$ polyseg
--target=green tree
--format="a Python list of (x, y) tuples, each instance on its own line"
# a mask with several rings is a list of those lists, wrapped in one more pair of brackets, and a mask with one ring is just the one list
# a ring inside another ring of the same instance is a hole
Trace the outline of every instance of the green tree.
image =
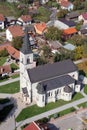
[(8, 52), (5, 48), (4, 50), (1, 50), (0, 53), (0, 57), (4, 57), (8, 56)]
[(37, 66), (40, 65), (46, 64), (48, 62), (42, 57), (40, 57), (36, 59), (36, 64)]
[(17, 49), (20, 50), (21, 46), (22, 48), (23, 38), (21, 37), (18, 37), (14, 38), (12, 42), (12, 46)]
[(47, 40), (61, 40), (61, 38), (63, 31), (58, 29), (59, 28), (57, 28), (53, 26), (52, 26), (48, 28), (46, 34), (45, 32), (45, 36)]
[(57, 14), (57, 17), (60, 18), (64, 18), (68, 12), (68, 10), (61, 9)]
[(75, 55), (74, 56), (75, 60), (77, 60), (83, 58), (83, 46), (78, 46), (75, 50)]
[(74, 6), (74, 10), (79, 10), (84, 9), (84, 3), (80, 1), (82, 0), (76, 0), (73, 2)]
[(49, 46), (45, 45), (42, 47), (44, 57), (45, 57), (49, 58), (51, 54), (51, 48), (50, 50)]
[(83, 45), (85, 41), (84, 40), (84, 39), (81, 35), (77, 34), (75, 35), (74, 35), (69, 39), (68, 40), (73, 44), (77, 46)]
[(61, 55), (57, 53), (55, 53), (53, 57), (53, 61), (56, 62), (60, 61)]

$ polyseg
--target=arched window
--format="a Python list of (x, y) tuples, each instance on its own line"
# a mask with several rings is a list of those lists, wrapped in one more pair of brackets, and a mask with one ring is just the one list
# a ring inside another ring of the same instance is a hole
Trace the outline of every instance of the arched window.
[(30, 59), (28, 57), (27, 59), (27, 64), (31, 63), (30, 62)]

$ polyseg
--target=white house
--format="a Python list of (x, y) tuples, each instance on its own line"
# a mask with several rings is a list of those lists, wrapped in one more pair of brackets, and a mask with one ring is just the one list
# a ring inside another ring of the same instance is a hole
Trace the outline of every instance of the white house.
[(31, 24), (32, 19), (30, 15), (23, 15), (17, 19), (23, 23), (23, 25), (27, 25)]
[(62, 10), (63, 9), (67, 9), (68, 11), (73, 10), (74, 5), (70, 2), (65, 0), (62, 0), (60, 4)]
[(6, 38), (8, 41), (12, 41), (13, 39), (14, 38), (19, 36), (23, 36), (24, 34), (24, 32), (21, 26), (17, 25), (12, 25), (14, 26), (9, 26), (6, 30)]
[(47, 103), (52, 102), (54, 102), (60, 99), (62, 99), (66, 101), (70, 101), (72, 98), (72, 94), (73, 96), (74, 92), (79, 92), (81, 88), (81, 86), (79, 82), (78, 81), (78, 76), (79, 76), (77, 68), (73, 62), (70, 59), (59, 62), (54, 63), (52, 64), (48, 64), (35, 67), (37, 66), (33, 60), (33, 54), (30, 47), (29, 36), (26, 30), (26, 34), (23, 40), (23, 44), (22, 48), (20, 52), (20, 91), (22, 95), (24, 101), (28, 103), (34, 102), (40, 107), (44, 107)]
[(3, 15), (4, 14), (0, 14), (0, 29), (4, 29), (5, 25), (5, 19)]
[(85, 25), (86, 23), (87, 25), (87, 12), (82, 14), (78, 17), (78, 21), (83, 21)]

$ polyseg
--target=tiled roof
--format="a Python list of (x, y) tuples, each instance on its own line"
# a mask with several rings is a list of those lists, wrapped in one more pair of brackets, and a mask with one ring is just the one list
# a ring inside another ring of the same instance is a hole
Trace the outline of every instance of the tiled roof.
[(41, 33), (46, 29), (46, 23), (42, 22), (43, 23), (36, 23), (34, 26), (37, 33), (38, 33), (39, 30)]
[(21, 18), (24, 22), (27, 22), (32, 20), (31, 16), (29, 15), (22, 15)]
[(65, 35), (66, 33), (67, 35), (77, 33), (77, 30), (74, 28), (70, 28), (66, 29), (63, 31)]
[(11, 72), (11, 68), (10, 65), (3, 65), (5, 66), (0, 66), (0, 74), (9, 73)]
[(65, 75), (69, 73), (73, 72), (77, 70), (77, 68), (73, 62), (69, 59), (67, 60), (66, 60), (58, 62), (51, 64), (47, 64), (38, 66), (32, 69), (29, 69), (27, 70), (28, 74), (30, 77), (31, 82), (34, 83), (39, 81), (43, 81), (47, 80), (51, 78), (51, 79), (59, 76)]
[(65, 7), (69, 7), (70, 4), (72, 4), (68, 1), (62, 0), (60, 4), (61, 6)]
[(82, 15), (85, 20), (87, 20), (87, 12), (85, 13), (82, 14)]
[(22, 130), (40, 130), (40, 128), (36, 125), (37, 124), (33, 122), (31, 123), (26, 127)]
[(17, 25), (12, 26), (8, 27), (8, 29), (11, 33), (13, 36), (14, 37), (21, 36), (25, 35), (24, 34), (22, 27)]
[(19, 55), (20, 55), (19, 51), (10, 45), (2, 45), (4, 46), (0, 46), (0, 51), (4, 50), (5, 48), (11, 56), (16, 59), (19, 59)]
[(8, 52), (13, 58), (18, 59), (19, 59), (20, 52), (18, 50), (13, 47), (9, 45), (8, 45), (6, 49), (7, 49)]
[(0, 14), (0, 21), (5, 21), (5, 19), (3, 15), (4, 14)]

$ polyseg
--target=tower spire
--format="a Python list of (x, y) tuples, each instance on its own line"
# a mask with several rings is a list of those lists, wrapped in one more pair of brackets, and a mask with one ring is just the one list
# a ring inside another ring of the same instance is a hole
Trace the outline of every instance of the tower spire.
[(32, 53), (31, 47), (29, 39), (28, 28), (26, 26), (24, 33), (25, 31), (25, 36), (23, 38), (23, 42), (21, 51), (23, 54), (27, 54)]

